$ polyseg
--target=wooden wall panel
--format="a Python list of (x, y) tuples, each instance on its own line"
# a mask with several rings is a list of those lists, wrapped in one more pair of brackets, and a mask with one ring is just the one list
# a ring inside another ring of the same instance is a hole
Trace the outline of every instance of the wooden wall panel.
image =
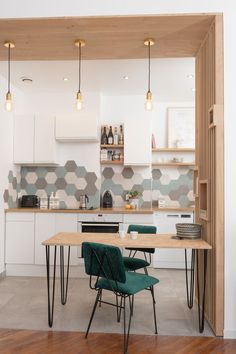
[[(196, 79), (197, 83), (196, 108), (196, 160), (198, 164), (199, 194), (196, 201), (196, 214), (197, 222), (201, 223), (203, 227), (203, 238), (209, 242), (213, 247), (208, 257), (207, 287), (206, 302), (206, 316), (216, 335), (223, 336), (224, 280), (224, 230), (223, 173), (224, 169), (223, 150), (224, 143), (223, 136), (223, 58), (222, 15), (217, 15), (214, 20), (210, 29), (196, 56)], [(207, 204), (204, 200), (208, 200)]]

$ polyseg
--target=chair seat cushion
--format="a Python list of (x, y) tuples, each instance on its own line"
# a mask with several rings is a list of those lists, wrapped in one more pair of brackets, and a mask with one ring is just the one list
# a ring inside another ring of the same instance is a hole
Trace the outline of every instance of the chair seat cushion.
[(144, 259), (137, 258), (131, 257), (123, 257), (125, 269), (128, 270), (132, 271), (147, 267), (147, 266), (151, 265)]
[(126, 281), (127, 282), (123, 283), (112, 281), (108, 281), (108, 280), (104, 278), (100, 278), (95, 286), (100, 289), (104, 289), (112, 291), (116, 291), (125, 295), (133, 295), (138, 292), (145, 289), (158, 283), (159, 281), (157, 278), (143, 274), (131, 272), (126, 272)]

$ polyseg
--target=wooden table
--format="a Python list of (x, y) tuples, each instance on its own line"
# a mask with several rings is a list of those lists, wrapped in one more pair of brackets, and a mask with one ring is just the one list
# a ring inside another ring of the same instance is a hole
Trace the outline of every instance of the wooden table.
[[(124, 239), (119, 238), (118, 234), (110, 233), (77, 233), (63, 232), (57, 234), (41, 243), (45, 246), (46, 252), (47, 288), (48, 296), (48, 323), (51, 328), (53, 324), (54, 301), (55, 295), (55, 283), (57, 247), (60, 247), (60, 273), (61, 295), (61, 303), (65, 306), (67, 299), (68, 282), (69, 276), (70, 254), (70, 246), (81, 246), (84, 241), (93, 242), (111, 245), (123, 248), (129, 247), (136, 248), (168, 248), (185, 249), (185, 269), (186, 279), (187, 301), (188, 307), (192, 309), (193, 303), (195, 264), (196, 266), (197, 288), (198, 309), (199, 329), (200, 333), (202, 333), (204, 328), (205, 297), (207, 262), (207, 254), (208, 250), (212, 249), (211, 245), (201, 239), (192, 240), (190, 239), (176, 239), (174, 234), (139, 234), (137, 240), (132, 240), (128, 233)], [(50, 247), (54, 247), (52, 290), (52, 295), (51, 297), (50, 284)], [(190, 275), (190, 288), (189, 285), (189, 281), (187, 265), (187, 249), (192, 249)], [(202, 250), (203, 254), (203, 270), (200, 272), (199, 261), (199, 254)], [(64, 264), (64, 247), (68, 247), (67, 265)], [(200, 294), (200, 273), (202, 274), (202, 294)], [(66, 278), (64, 272), (66, 269)]]

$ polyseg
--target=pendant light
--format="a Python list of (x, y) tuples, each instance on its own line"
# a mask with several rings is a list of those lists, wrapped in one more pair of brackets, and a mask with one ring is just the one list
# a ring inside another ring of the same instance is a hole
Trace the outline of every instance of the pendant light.
[(152, 110), (152, 93), (150, 89), (151, 70), (150, 62), (150, 58), (151, 46), (155, 44), (155, 41), (153, 39), (147, 38), (149, 39), (145, 39), (144, 44), (144, 45), (148, 46), (148, 90), (146, 94), (145, 109), (148, 110)]
[(80, 39), (79, 39), (75, 41), (75, 46), (78, 47), (78, 90), (76, 96), (76, 108), (79, 112), (82, 109), (83, 105), (81, 89), (81, 58), (82, 50), (81, 48), (85, 46), (85, 41)]
[(5, 47), (8, 48), (8, 90), (6, 94), (5, 108), (9, 113), (12, 109), (12, 97), (10, 89), (10, 56), (11, 48), (12, 50), (15, 46), (16, 45), (12, 42), (8, 41), (7, 40), (4, 44)]

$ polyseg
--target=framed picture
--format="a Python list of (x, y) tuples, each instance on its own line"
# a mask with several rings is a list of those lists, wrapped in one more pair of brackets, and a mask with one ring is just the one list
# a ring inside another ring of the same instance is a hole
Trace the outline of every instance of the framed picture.
[(195, 148), (195, 107), (178, 107), (176, 108), (168, 108), (168, 148)]

